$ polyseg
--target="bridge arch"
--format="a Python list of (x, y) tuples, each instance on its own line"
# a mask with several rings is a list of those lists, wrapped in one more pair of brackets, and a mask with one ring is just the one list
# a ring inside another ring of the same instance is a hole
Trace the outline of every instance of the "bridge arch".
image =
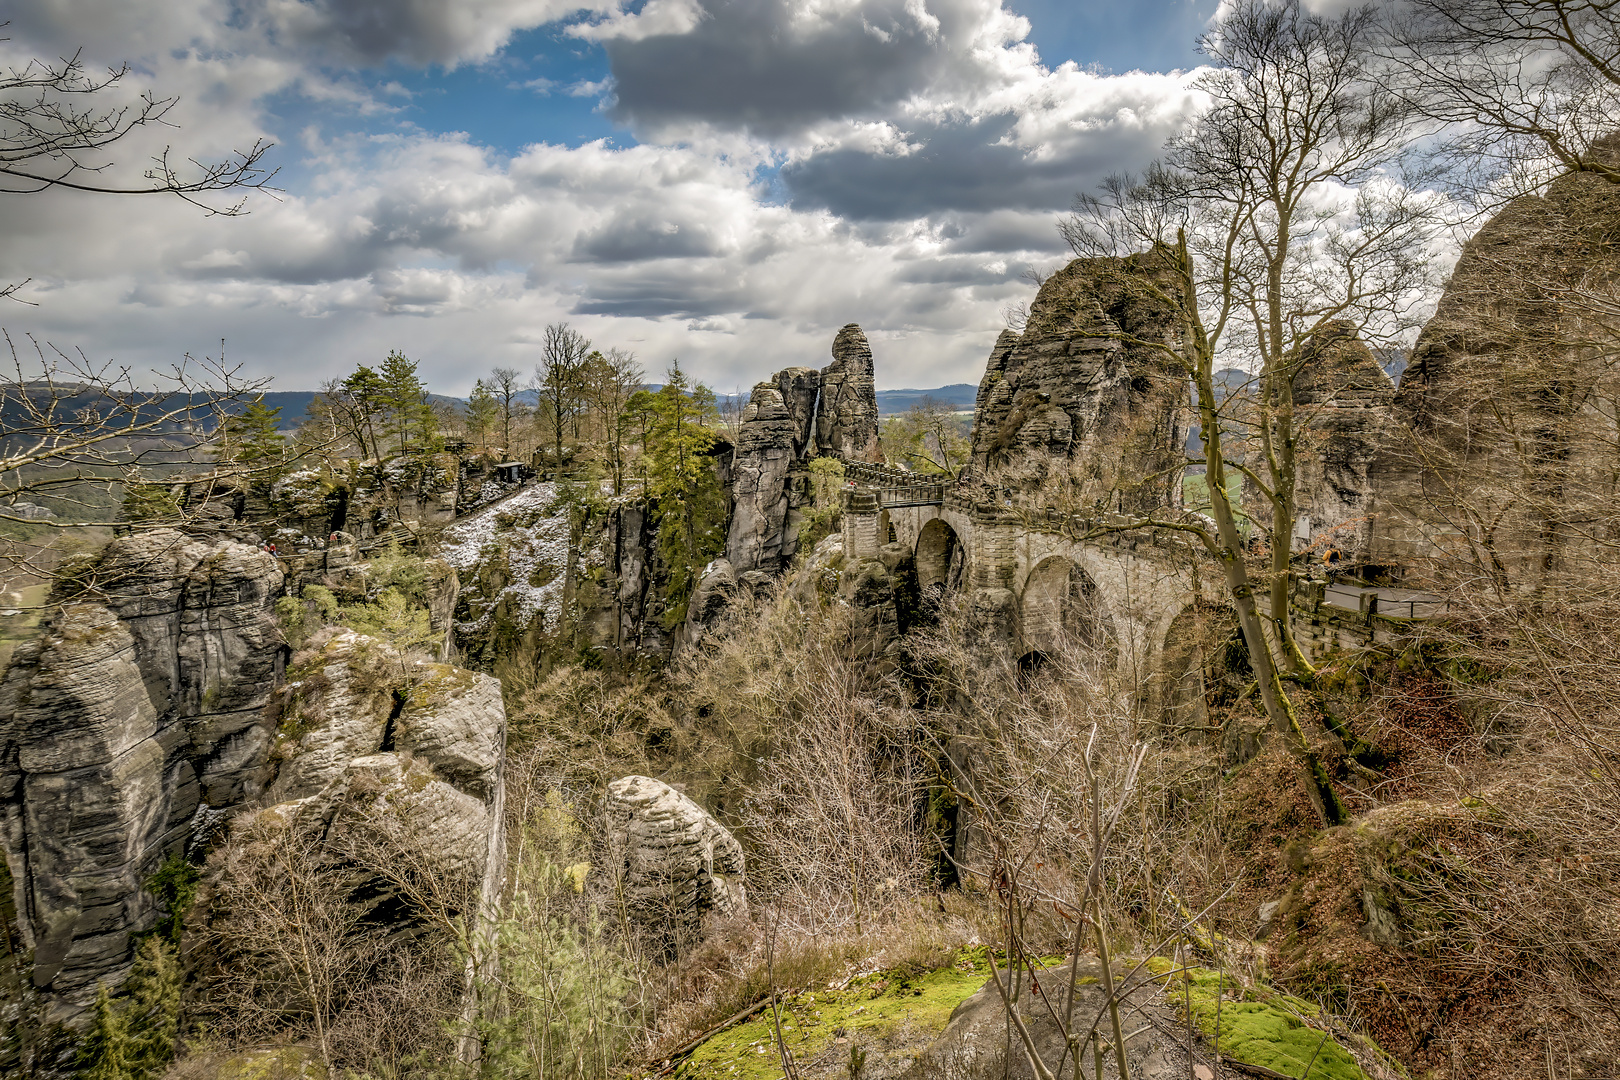
[(1155, 715), (1166, 734), (1196, 741), (1208, 737), (1205, 673), (1210, 664), (1216, 629), (1212, 622), (1212, 613), (1196, 602), (1185, 606), (1169, 620), (1162, 634), (1155, 665), (1148, 678), (1145, 697), (1150, 716)]
[(932, 589), (942, 592), (955, 590), (961, 583), (966, 559), (966, 551), (961, 538), (955, 529), (941, 517), (933, 517), (923, 524), (919, 531), (915, 547), (915, 564), (918, 586), (925, 593)]
[(1040, 561), (1027, 575), (1020, 599), (1019, 621), (1022, 652), (1029, 654), (1050, 655), (1069, 645), (1112, 645), (1113, 627), (1097, 584), (1083, 566), (1066, 555), (1054, 554)]

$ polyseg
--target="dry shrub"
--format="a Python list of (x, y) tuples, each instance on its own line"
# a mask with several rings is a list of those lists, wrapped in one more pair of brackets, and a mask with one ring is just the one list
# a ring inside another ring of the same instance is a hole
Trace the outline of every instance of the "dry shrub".
[(738, 769), (746, 790), (734, 811), (749, 852), (750, 889), (755, 896), (771, 897), (774, 916), (788, 931), (822, 936), (849, 928), (858, 936), (867, 920), (883, 921), (890, 906), (905, 906), (932, 887), (933, 865), (923, 812), (928, 787), (936, 778), (929, 742), (910, 709), (910, 692), (892, 668), (862, 654), (846, 607), (805, 605), (780, 592), (753, 606), (737, 605), (707, 651), (689, 659), (678, 678), (705, 723), (740, 756), (754, 759)]
[(1297, 984), (1328, 994), (1359, 1015), (1384, 1046), (1414, 1066), (1458, 1070), (1489, 1080), (1534, 1074), (1603, 1075), (1620, 1054), (1620, 834), (1620, 788), (1613, 783), (1615, 703), (1599, 656), (1613, 647), (1592, 635), (1608, 623), (1593, 606), (1578, 615), (1543, 604), (1538, 613), (1511, 607), (1431, 628), (1430, 640), (1378, 668), (1363, 708), (1349, 722), (1379, 756), (1383, 779), (1360, 796), (1365, 810), (1350, 828), (1331, 830), (1300, 854), (1299, 881), (1285, 901), (1288, 930), (1279, 939), (1278, 968)]

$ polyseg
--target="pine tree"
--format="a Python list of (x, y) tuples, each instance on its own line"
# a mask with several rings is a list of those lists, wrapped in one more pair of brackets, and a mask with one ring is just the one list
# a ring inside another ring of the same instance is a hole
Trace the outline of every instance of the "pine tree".
[(263, 465), (278, 462), (285, 455), (286, 439), (279, 429), (281, 407), (269, 408), (265, 404), (263, 395), (259, 395), (250, 402), (243, 413), (226, 417), (221, 429), (221, 441), (217, 456), (219, 461), (252, 465)]
[(369, 367), (361, 364), (355, 372), (336, 387), (336, 393), (331, 395), (344, 417), (346, 424), (356, 436), (363, 456), (380, 458), (382, 453), (375, 431), (375, 417), (380, 407), (384, 388), (383, 380)]
[(417, 374), (417, 365), (395, 349), (385, 360), (378, 375), (380, 386), (378, 402), (386, 412), (386, 430), (389, 435), (398, 437), (400, 454), (406, 453), (408, 442), (413, 434), (424, 444), (432, 438), (436, 425), (425, 386)]
[(151, 934), (142, 942), (122, 997), (116, 1000), (104, 983), (99, 987), (93, 1010), (92, 1025), (79, 1049), (80, 1076), (85, 1080), (156, 1080), (164, 1074), (176, 1050), (181, 1002), (181, 972), (176, 949), (159, 934)]
[(724, 549), (724, 496), (709, 453), (716, 438), (711, 426), (719, 421), (714, 392), (700, 383), (694, 384), (675, 361), (666, 376), (666, 383), (651, 402), (654, 419), (648, 457), (648, 493), (658, 502), (659, 550), (670, 570), (670, 584), (666, 599), (665, 624), (671, 629), (685, 619), (686, 607), (702, 567)]
[(502, 419), (502, 404), (481, 378), (469, 396), (467, 407), (467, 418), (468, 430), (473, 442), (481, 449), (486, 445), (491, 434), (500, 426)]

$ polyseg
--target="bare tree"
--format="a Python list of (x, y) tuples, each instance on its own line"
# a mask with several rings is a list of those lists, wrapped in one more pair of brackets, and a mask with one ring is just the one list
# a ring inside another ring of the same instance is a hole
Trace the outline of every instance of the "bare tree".
[[(276, 172), (265, 170), (261, 161), (272, 145), (262, 140), (215, 163), (179, 158), (167, 146), (144, 171), (141, 183), (122, 183), (100, 178), (111, 165), (106, 153), (109, 147), (142, 128), (173, 125), (168, 118), (179, 99), (144, 91), (133, 104), (115, 104), (130, 69), (126, 63), (99, 75), (90, 74), (77, 51), (69, 58), (52, 61), (38, 59), (0, 70), (0, 195), (32, 194), (55, 188), (84, 192), (132, 195), (172, 195), (216, 215), (233, 216), (244, 213), (245, 197), (221, 203), (209, 197), (266, 189)], [(14, 297), (27, 281), (0, 285), (0, 298)]]
[(487, 386), (499, 405), (504, 450), (510, 456), (512, 445), (512, 425), (514, 420), (522, 417), (525, 411), (521, 396), (523, 391), (522, 378), (517, 369), (502, 367), (492, 369)]
[[(1429, 244), (1439, 224), (1434, 199), (1386, 178), (1400, 166), (1417, 119), (1411, 106), (1375, 79), (1375, 20), (1367, 8), (1328, 18), (1312, 15), (1296, 0), (1278, 5), (1242, 0), (1201, 46), (1214, 68), (1199, 82), (1212, 107), (1167, 145), (1166, 155), (1140, 178), (1112, 177), (1097, 195), (1082, 195), (1062, 231), (1078, 255), (1093, 257), (1136, 294), (1178, 313), (1174, 340), (1149, 340), (1118, 332), (1116, 338), (1160, 353), (1193, 382), (1211, 515), (1155, 518), (1150, 523), (1193, 535), (1220, 566), (1250, 653), (1268, 717), (1301, 759), (1319, 815), (1330, 823), (1341, 816), (1332, 788), (1308, 745), (1282, 680), (1309, 677), (1313, 669), (1292, 636), (1288, 615), (1301, 417), (1295, 411), (1294, 384), (1326, 335), (1353, 335), (1376, 341), (1398, 337), (1412, 325), (1430, 282)], [(1229, 469), (1240, 472), (1269, 506), (1267, 567), (1253, 574), (1228, 481)], [(1225, 395), (1216, 384), (1217, 359), (1253, 373), (1253, 396)], [(1228, 456), (1233, 427), (1242, 427), (1253, 452), (1240, 462)], [(1234, 406), (1246, 400), (1249, 416), (1234, 416)]]
[(582, 371), (591, 346), (590, 341), (563, 322), (546, 326), (540, 360), (536, 367), (531, 385), (547, 408), (545, 421), (550, 427), (554, 449), (554, 467), (561, 469), (563, 462), (563, 444), (565, 429), (574, 418), (580, 404)]
[(587, 358), (582, 375), (584, 391), (616, 495), (622, 491), (627, 459), (627, 446), (632, 430), (632, 419), (626, 412), (630, 398), (644, 386), (644, 374), (633, 353), (611, 347), (606, 353), (592, 351)]
[(883, 440), (887, 454), (905, 461), (917, 471), (955, 476), (970, 454), (970, 444), (964, 424), (951, 404), (926, 396), (899, 417), (892, 417), (883, 425)]
[(328, 1069), (334, 1065), (330, 1032), (348, 994), (372, 963), (382, 934), (361, 924), (364, 906), (351, 902), (348, 886), (315, 832), (277, 820), (261, 819), (247, 824), (212, 858), (209, 879), (217, 906), (211, 943), (219, 955), (212, 979), (211, 1003), (240, 1040), (251, 1042), (293, 1030), (308, 1033)]
[(1496, 188), (1495, 196), (1536, 188), (1561, 171), (1590, 172), (1611, 183), (1620, 183), (1620, 164), (1602, 152), (1601, 141), (1615, 131), (1620, 109), (1620, 13), (1604, 0), (1414, 0), (1392, 8), (1385, 80), (1407, 100), (1444, 125), (1445, 149), (1476, 169), (1471, 178), (1479, 185)]
[[(32, 358), (1, 330), (10, 353), (10, 372), (0, 383), (0, 521), (52, 530), (114, 525), (122, 517), (118, 497), (155, 472), (168, 481), (211, 479), (225, 483), (205, 487), (211, 490), (262, 472), (268, 463), (219, 463), (203, 474), (181, 475), (186, 466), (206, 459), (210, 438), (262, 391), (268, 380), (249, 380), (222, 359), (188, 357), (165, 372), (151, 372), (146, 386), (135, 368), (112, 361), (99, 362), (31, 341)], [(34, 545), (11, 536), (0, 542), (0, 564), (47, 577), (51, 571), (33, 555)], [(207, 510), (204, 505), (173, 503), (160, 518), (168, 525)], [(48, 504), (42, 514), (34, 499)]]

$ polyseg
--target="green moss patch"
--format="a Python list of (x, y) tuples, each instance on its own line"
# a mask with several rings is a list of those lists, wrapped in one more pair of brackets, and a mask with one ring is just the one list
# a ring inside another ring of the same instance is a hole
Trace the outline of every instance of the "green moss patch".
[[(959, 952), (950, 965), (918, 976), (895, 971), (879, 973), (853, 981), (847, 989), (804, 992), (787, 1000), (779, 1011), (783, 1040), (796, 1060), (805, 1062), (837, 1047), (887, 1043), (906, 1029), (942, 1032), (955, 1008), (983, 986), (991, 971), (982, 949)], [(679, 1080), (776, 1080), (782, 1073), (772, 1014), (768, 1008), (747, 1021), (719, 1033), (696, 1049), (677, 1071)]]
[[(1172, 961), (1156, 957), (1147, 966), (1156, 974), (1169, 976), (1164, 998), (1213, 1046), (1218, 1043), (1219, 1053), (1238, 1061), (1302, 1080), (1358, 1080), (1368, 1080), (1354, 1056), (1330, 1033), (1315, 1025), (1323, 1019), (1318, 1005), (1265, 987), (1243, 987), (1230, 977), (1205, 968), (1178, 970)], [(1378, 1053), (1369, 1043), (1366, 1049)]]

